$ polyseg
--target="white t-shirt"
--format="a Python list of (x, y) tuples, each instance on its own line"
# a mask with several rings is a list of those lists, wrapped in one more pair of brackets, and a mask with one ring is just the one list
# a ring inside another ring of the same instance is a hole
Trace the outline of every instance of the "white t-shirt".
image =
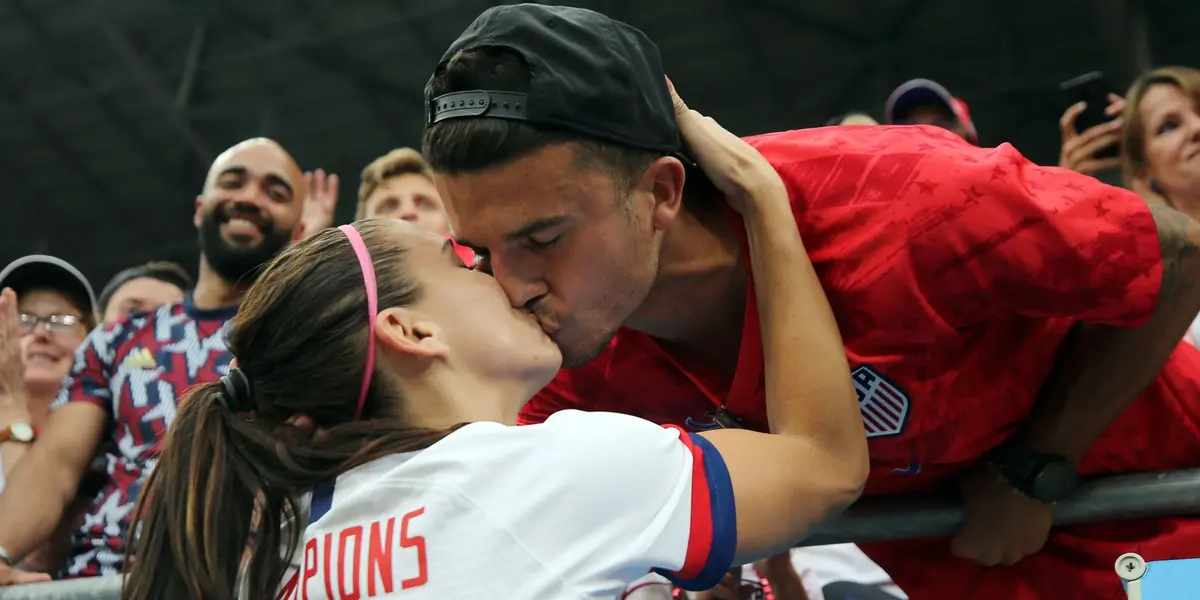
[(341, 475), (334, 484), (315, 487), (304, 512), (309, 524), (276, 599), (319, 599), (353, 597), (421, 599), (541, 598), (554, 599), (616, 598), (627, 584), (656, 568), (689, 589), (707, 589), (717, 583), (733, 562), (737, 536), (732, 487), (724, 461), (706, 439), (626, 415), (568, 410), (556, 413), (543, 424), (518, 427), (483, 422), (465, 426), (424, 451), (384, 457)]

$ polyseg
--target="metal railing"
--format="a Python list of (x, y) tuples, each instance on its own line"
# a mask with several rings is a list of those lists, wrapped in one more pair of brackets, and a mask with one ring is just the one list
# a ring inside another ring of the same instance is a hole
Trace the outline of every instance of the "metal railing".
[[(1169, 472), (1123, 475), (1095, 479), (1084, 483), (1072, 496), (1054, 507), (1054, 525), (1061, 526), (1161, 516), (1200, 516), (1200, 469)], [(885, 541), (950, 535), (961, 525), (962, 515), (957, 500), (949, 497), (908, 496), (865, 499), (857, 503), (839, 517), (817, 527), (801, 545), (820, 545), (851, 542)], [(114, 576), (0, 588), (0, 600), (120, 600), (121, 577)]]
[(122, 579), (121, 575), (59, 581), (0, 588), (0, 597), (4, 600), (120, 600)]
[[(1085, 482), (1068, 498), (1054, 506), (1053, 521), (1055, 526), (1062, 526), (1163, 516), (1200, 516), (1200, 469), (1121, 475), (1093, 479)], [(961, 525), (962, 515), (958, 499), (949, 497), (906, 496), (867, 498), (856, 503), (837, 518), (816, 527), (800, 545), (821, 545), (850, 542), (887, 541), (952, 535)]]

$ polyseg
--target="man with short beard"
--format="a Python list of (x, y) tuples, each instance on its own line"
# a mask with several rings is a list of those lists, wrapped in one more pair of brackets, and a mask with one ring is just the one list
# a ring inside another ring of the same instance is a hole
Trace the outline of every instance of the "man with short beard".
[(227, 372), (231, 357), (225, 343), (226, 326), (261, 266), (289, 243), (330, 224), (336, 191), (319, 185), (310, 198), (306, 178), (293, 159), (277, 142), (254, 138), (230, 148), (216, 159), (196, 200), (194, 222), (199, 232), (201, 249), (199, 277), (191, 295), (152, 312), (136, 313), (109, 326), (96, 329), (78, 350), (74, 366), (56, 402), (54, 418), (11, 475), (4, 493), (0, 495), (0, 586), (34, 579), (10, 568), (49, 535), (75, 491), (90, 460), (100, 448), (107, 462), (106, 480), (87, 511), (84, 525), (76, 534), (65, 577), (84, 577), (121, 573), (130, 516), (143, 481), (153, 467), (156, 448), (175, 413), (177, 399), (191, 386), (217, 380)]

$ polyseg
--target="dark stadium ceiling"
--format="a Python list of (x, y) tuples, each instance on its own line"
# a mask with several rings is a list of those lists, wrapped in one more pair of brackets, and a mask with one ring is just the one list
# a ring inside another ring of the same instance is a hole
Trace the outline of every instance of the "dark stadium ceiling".
[[(422, 121), (422, 87), (445, 46), (490, 2), (473, 0), (5, 0), (0, 1), (0, 264), (30, 252), (51, 252), (77, 264), (98, 285), (120, 268), (151, 259), (174, 259), (194, 270), (197, 250), (190, 215), (206, 166), (219, 151), (244, 138), (263, 134), (280, 140), (307, 169), (321, 167), (343, 176), (339, 218), (351, 217), (359, 172), (368, 161), (396, 146), (417, 144)], [(616, 0), (577, 3), (637, 25), (659, 43), (670, 75), (690, 103), (740, 134), (819, 125), (837, 113), (860, 108), (878, 117), (890, 89), (919, 75), (937, 80), (970, 103), (985, 145), (1011, 141), (1038, 163), (1057, 160), (1057, 118), (1064, 106), (1056, 83), (1091, 70), (1104, 70), (1117, 90), (1144, 66), (1177, 63), (1200, 65), (1200, 1), (1180, 0)]]

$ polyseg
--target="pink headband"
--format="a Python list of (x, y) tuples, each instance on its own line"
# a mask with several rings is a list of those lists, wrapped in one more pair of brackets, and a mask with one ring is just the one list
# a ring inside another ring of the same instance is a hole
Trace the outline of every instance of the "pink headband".
[(375, 328), (378, 309), (377, 286), (372, 259), (364, 241), (359, 232), (349, 223), (338, 227), (347, 237), (357, 257), (364, 281), (368, 307), (368, 339), (367, 356), (364, 374), (355, 414), (356, 421), (360, 418), (369, 389), (375, 361)]

